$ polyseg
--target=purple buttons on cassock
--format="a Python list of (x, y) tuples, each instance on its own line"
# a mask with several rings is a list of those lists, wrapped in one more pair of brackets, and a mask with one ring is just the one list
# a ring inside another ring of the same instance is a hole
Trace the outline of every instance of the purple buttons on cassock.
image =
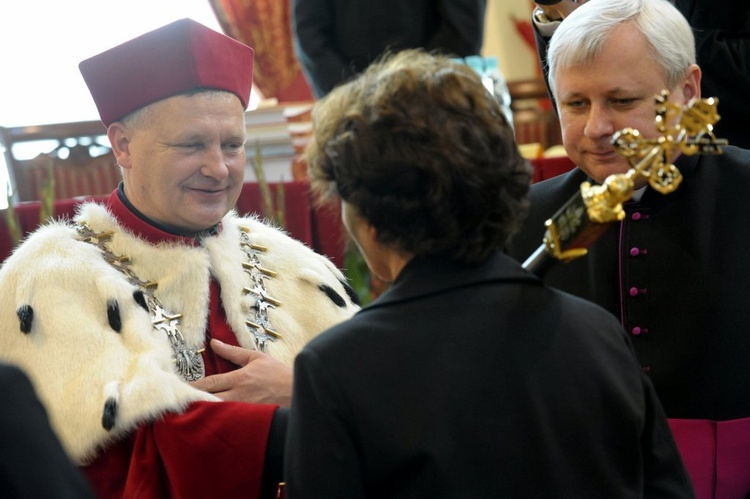
[[(632, 258), (648, 254), (645, 248), (634, 247), (629, 248), (629, 254)], [(631, 297), (635, 297), (640, 294), (644, 294), (647, 292), (647, 288), (640, 288), (633, 286), (628, 289), (628, 293)], [(640, 336), (640, 335), (648, 332), (648, 330), (639, 326), (633, 326), (630, 331), (633, 336)], [(642, 213), (637, 211), (630, 214), (631, 221), (639, 221), (645, 218)], [(643, 369), (647, 372), (651, 370), (651, 366), (644, 366)]]
[(646, 328), (642, 328), (638, 326), (636, 326), (631, 329), (631, 334), (634, 336), (639, 336), (639, 335), (648, 333), (648, 329)]

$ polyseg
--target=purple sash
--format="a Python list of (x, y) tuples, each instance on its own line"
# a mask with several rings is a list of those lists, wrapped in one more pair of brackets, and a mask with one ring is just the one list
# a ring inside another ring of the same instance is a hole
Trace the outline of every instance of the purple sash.
[(750, 418), (724, 421), (673, 419), (668, 421), (688, 472), (693, 482), (697, 499), (725, 499), (744, 498), (750, 496)]

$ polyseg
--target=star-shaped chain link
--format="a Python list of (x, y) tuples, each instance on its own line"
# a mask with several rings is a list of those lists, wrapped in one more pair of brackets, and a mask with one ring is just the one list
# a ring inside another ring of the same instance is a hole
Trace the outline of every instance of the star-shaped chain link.
[(74, 226), (82, 241), (94, 245), (102, 251), (104, 259), (117, 270), (133, 285), (137, 287), (143, 292), (147, 305), (152, 317), (152, 323), (155, 329), (166, 334), (173, 352), (173, 359), (177, 373), (186, 381), (192, 381), (203, 378), (205, 374), (205, 368), (201, 353), (206, 349), (202, 348), (197, 349), (188, 347), (180, 330), (180, 319), (183, 315), (167, 312), (154, 293), (158, 286), (155, 282), (141, 280), (132, 270), (129, 257), (114, 254), (107, 245), (113, 236), (113, 231), (95, 232), (84, 223), (78, 223)]
[(248, 235), (249, 229), (241, 228), (240, 241), (241, 248), (247, 257), (247, 262), (243, 262), (243, 269), (250, 276), (253, 286), (243, 288), (243, 293), (254, 295), (256, 299), (253, 308), (255, 317), (250, 317), (245, 321), (249, 331), (252, 335), (257, 349), (264, 352), (268, 343), (281, 338), (281, 335), (270, 326), (268, 313), (270, 309), (281, 306), (281, 302), (269, 295), (265, 285), (266, 280), (276, 277), (277, 273), (264, 267), (261, 262), (259, 255), (267, 251), (266, 247), (250, 242)]

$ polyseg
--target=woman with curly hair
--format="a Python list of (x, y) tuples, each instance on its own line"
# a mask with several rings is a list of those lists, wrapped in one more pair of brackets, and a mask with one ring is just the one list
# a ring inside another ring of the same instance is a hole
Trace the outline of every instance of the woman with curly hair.
[(288, 498), (431, 497), (691, 497), (692, 492), (657, 398), (632, 354), (628, 338), (616, 319), (599, 307), (547, 287), (501, 250), (524, 214), (531, 175), (499, 106), (470, 68), (443, 57), (412, 49), (378, 61), (355, 80), (339, 87), (317, 104), (313, 117), (315, 139), (307, 152), (312, 183), (324, 199), (341, 199), (344, 223), (373, 273), (393, 285), (353, 317), (312, 340), (296, 360), (285, 468)]

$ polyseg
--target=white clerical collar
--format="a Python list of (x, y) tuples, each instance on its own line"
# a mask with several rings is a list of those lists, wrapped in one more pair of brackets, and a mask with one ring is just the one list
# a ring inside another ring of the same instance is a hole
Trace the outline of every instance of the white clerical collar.
[(631, 197), (632, 201), (636, 202), (640, 201), (647, 187), (648, 186), (644, 186), (644, 187), (638, 189), (634, 191)]

